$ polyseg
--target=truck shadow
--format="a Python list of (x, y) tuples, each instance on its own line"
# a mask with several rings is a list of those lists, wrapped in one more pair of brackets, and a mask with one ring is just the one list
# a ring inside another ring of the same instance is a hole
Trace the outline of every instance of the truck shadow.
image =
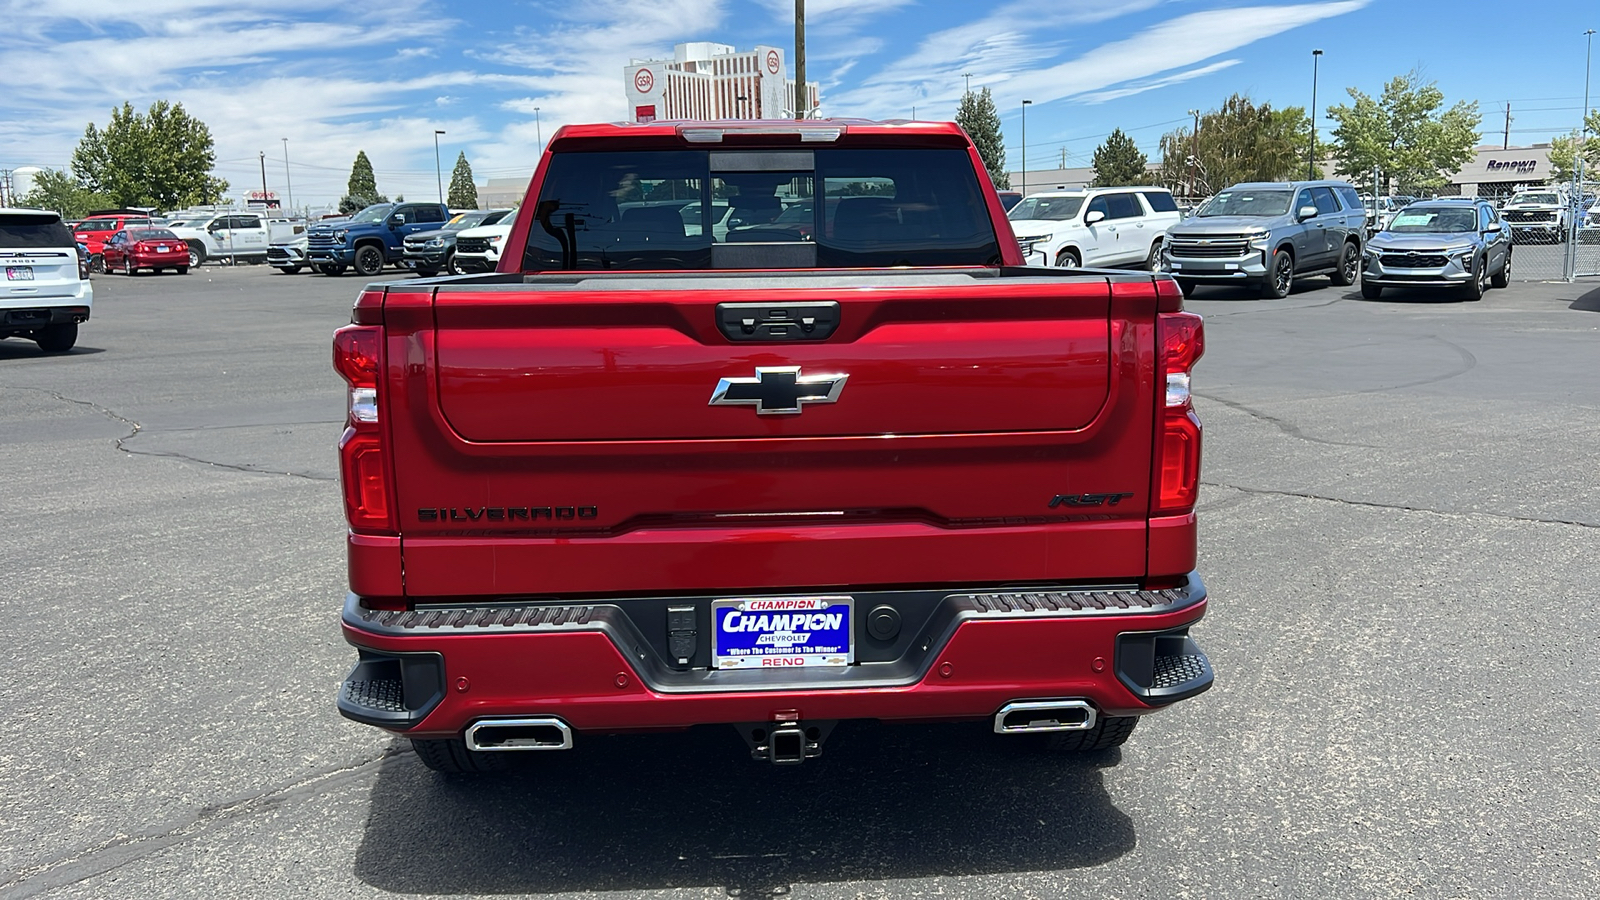
[(1120, 761), (1120, 751), (1078, 756), (1041, 753), (1029, 742), (966, 726), (888, 726), (842, 723), (828, 742), (824, 756), (793, 768), (749, 761), (743, 742), (726, 726), (674, 734), (581, 738), (574, 753), (531, 754), (508, 775), (458, 779), (430, 772), (409, 752), (386, 761), (375, 782), (367, 826), (355, 863), (355, 875), (376, 888), (399, 893), (541, 893), (719, 887), (738, 897), (783, 895), (793, 884), (1059, 870), (1100, 864), (1134, 849), (1133, 823), (1109, 801), (1099, 769)]
[(1600, 312), (1600, 288), (1596, 288), (1583, 294), (1571, 303), (1569, 309), (1581, 311)]

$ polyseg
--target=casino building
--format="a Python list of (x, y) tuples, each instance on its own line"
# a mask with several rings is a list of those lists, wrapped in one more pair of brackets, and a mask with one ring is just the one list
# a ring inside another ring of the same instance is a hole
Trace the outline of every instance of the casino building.
[[(741, 53), (731, 46), (706, 41), (677, 44), (671, 60), (634, 60), (623, 70), (629, 118), (637, 123), (663, 119), (736, 119), (793, 118), (794, 81), (788, 77), (784, 49), (762, 45)], [(814, 117), (820, 103), (820, 90), (817, 82), (807, 82), (808, 109)]]

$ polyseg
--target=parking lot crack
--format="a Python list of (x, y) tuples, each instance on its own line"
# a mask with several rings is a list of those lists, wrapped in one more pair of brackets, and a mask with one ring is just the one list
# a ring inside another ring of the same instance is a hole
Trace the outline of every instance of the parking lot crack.
[(14, 872), (9, 879), (0, 883), (0, 899), (16, 900), (80, 883), (101, 876), (167, 848), (190, 841), (217, 825), (275, 809), (288, 802), (329, 793), (362, 776), (386, 760), (407, 751), (393, 748), (352, 764), (326, 769), (288, 783), (267, 788), (247, 796), (201, 808), (180, 822), (159, 830), (131, 835), (123, 834), (66, 856)]
[(1271, 425), (1290, 437), (1322, 445), (1376, 449), (1373, 445), (1351, 442), (1344, 442), (1314, 437), (1304, 433), (1298, 426), (1241, 403), (1210, 394), (1194, 392), (1194, 396), (1218, 403), (1247, 415), (1262, 422)]
[(1206, 486), (1237, 491), (1252, 495), (1280, 496), (1342, 504), (1342, 505), (1447, 516), (1478, 517), (1537, 524), (1561, 525), (1600, 530), (1600, 523), (1577, 520), (1548, 518), (1492, 512), (1451, 510), (1412, 505), (1384, 503), (1337, 497), (1329, 495), (1285, 490), (1250, 487), (1221, 482), (1201, 481)]

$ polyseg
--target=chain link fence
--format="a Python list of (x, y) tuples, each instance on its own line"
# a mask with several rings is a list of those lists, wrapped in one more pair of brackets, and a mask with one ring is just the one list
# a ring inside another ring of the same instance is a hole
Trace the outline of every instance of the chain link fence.
[(1577, 224), (1576, 238), (1572, 245), (1572, 272), (1577, 277), (1600, 277), (1600, 180), (1584, 181), (1580, 192), (1583, 198), (1575, 215)]

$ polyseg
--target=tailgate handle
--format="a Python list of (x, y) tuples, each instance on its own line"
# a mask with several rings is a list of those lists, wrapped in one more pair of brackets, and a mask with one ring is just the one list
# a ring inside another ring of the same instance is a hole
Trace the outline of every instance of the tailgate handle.
[(719, 303), (716, 308), (719, 328), (730, 341), (743, 342), (807, 341), (824, 340), (834, 332), (839, 323), (840, 305), (837, 301), (809, 301), (785, 303)]

